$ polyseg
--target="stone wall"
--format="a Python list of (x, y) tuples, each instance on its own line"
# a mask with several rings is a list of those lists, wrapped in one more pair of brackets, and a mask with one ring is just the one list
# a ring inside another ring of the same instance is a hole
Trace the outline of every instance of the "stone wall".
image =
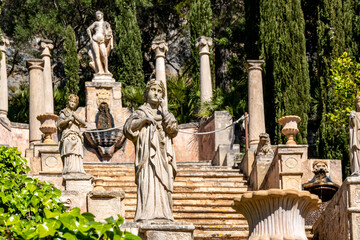
[(325, 210), (319, 218), (313, 225), (314, 240), (335, 240), (360, 239), (360, 178), (349, 177), (344, 182), (327, 206)]
[(14, 147), (17, 147), (20, 152), (21, 152), (23, 157), (25, 156), (25, 149), (27, 149), (29, 145), (29, 126), (28, 124), (18, 123), (11, 123), (10, 126), (1, 119), (0, 120), (0, 144), (2, 145), (6, 145)]
[[(197, 135), (190, 134), (184, 133), (179, 132), (177, 136), (173, 139), (174, 144), (176, 161), (180, 162), (199, 161), (199, 147), (201, 138)], [(199, 128), (199, 124), (197, 123), (190, 123), (186, 124), (181, 124), (179, 125), (179, 129), (180, 129), (187, 132), (198, 132)]]

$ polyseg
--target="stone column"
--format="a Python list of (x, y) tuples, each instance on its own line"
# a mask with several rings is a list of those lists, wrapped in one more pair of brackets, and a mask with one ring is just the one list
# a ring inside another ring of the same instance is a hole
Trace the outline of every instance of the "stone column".
[(2, 36), (0, 43), (0, 48), (2, 55), (1, 61), (0, 64), (0, 118), (2, 118), (7, 119), (8, 107), (8, 84), (7, 77), (6, 56), (6, 46), (9, 45), (9, 40), (4, 36)]
[(52, 50), (54, 47), (51, 40), (42, 39), (40, 44), (40, 48), (43, 50), (41, 56), (44, 61), (43, 79), (44, 97), (45, 107), (44, 112), (47, 113), (54, 113), (54, 104), (53, 93), (52, 78), (51, 63), (50, 59), (51, 55), (50, 50)]
[(29, 142), (31, 143), (40, 142), (42, 133), (39, 128), (41, 124), (36, 117), (44, 112), (44, 97), (43, 78), (43, 74), (44, 60), (38, 59), (30, 59), (26, 62), (29, 73), (30, 88), (29, 119)]
[(196, 45), (196, 47), (199, 48), (200, 64), (200, 91), (201, 103), (209, 101), (211, 101), (212, 97), (212, 89), (211, 72), (209, 56), (210, 54), (209, 47), (212, 46), (212, 39), (208, 37), (202, 36), (197, 40)]
[(262, 74), (262, 66), (265, 62), (262, 60), (247, 60), (248, 84), (248, 92), (249, 126), (249, 149), (256, 149), (259, 141), (259, 134), (266, 132), (265, 127), (264, 104), (263, 97)]
[(168, 107), (167, 87), (166, 81), (165, 62), (165, 54), (168, 50), (168, 46), (165, 40), (154, 40), (152, 43), (152, 49), (155, 53), (156, 65), (155, 72), (156, 70), (156, 78), (157, 80), (161, 80), (164, 84), (165, 90), (165, 99), (164, 97), (165, 105), (166, 110)]
[(266, 190), (244, 193), (241, 198), (235, 198), (233, 208), (238, 212), (244, 215), (248, 222), (249, 226), (249, 239), (288, 239), (307, 240), (305, 229), (305, 217), (314, 210), (318, 209), (321, 202), (317, 196), (306, 191), (272, 189)]

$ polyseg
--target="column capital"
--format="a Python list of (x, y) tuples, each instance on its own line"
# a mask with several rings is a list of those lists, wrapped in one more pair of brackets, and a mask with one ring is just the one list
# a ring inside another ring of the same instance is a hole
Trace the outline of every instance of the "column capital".
[(4, 54), (6, 51), (6, 46), (10, 45), (9, 44), (9, 40), (6, 36), (2, 35), (1, 34), (0, 47), (0, 52), (1, 50)]
[(212, 38), (203, 36), (202, 36), (197, 39), (195, 47), (199, 48), (199, 54), (200, 56), (204, 54), (210, 54), (209, 49), (209, 47), (213, 45), (213, 43)]
[(248, 73), (251, 70), (258, 70), (262, 71), (263, 69), (262, 67), (264, 63), (264, 60), (247, 60), (246, 67)]
[(42, 52), (41, 57), (42, 57), (46, 56), (51, 57), (50, 49), (51, 50), (53, 50), (54, 46), (52, 43), (54, 42), (51, 40), (45, 39), (41, 39), (39, 43), (40, 45), (40, 49), (44, 51)]
[(44, 64), (44, 60), (40, 59), (29, 59), (26, 61), (26, 65), (29, 70), (38, 69), (43, 70)]
[(168, 44), (164, 41), (166, 40), (154, 40), (153, 42), (152, 40), (152, 45), (151, 47), (152, 49), (155, 53), (155, 58), (161, 57), (165, 57), (165, 54), (168, 50)]

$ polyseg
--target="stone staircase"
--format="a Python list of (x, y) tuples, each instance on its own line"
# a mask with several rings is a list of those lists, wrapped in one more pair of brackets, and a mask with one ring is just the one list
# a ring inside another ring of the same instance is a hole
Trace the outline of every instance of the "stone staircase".
[[(211, 166), (209, 161), (198, 162), (178, 163), (178, 173), (174, 183), (173, 204), (174, 217), (177, 222), (184, 222), (193, 223), (196, 228), (194, 234), (196, 240), (234, 240), (247, 239), (248, 231), (248, 227), (246, 219), (240, 214), (236, 213), (231, 207), (234, 198), (240, 196), (248, 190), (247, 181), (242, 173), (241, 175), (238, 170), (225, 167)], [(108, 190), (118, 190), (122, 189), (125, 193), (125, 218), (127, 222), (133, 221), (136, 205), (136, 186), (134, 182), (134, 169), (133, 164), (117, 164), (99, 163), (95, 164), (85, 163), (85, 171), (95, 177), (99, 177), (105, 179), (105, 188)]]

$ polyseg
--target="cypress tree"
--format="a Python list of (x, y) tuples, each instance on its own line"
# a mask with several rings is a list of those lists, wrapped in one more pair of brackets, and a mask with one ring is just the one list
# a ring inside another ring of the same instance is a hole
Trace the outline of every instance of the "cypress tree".
[[(193, 0), (190, 11), (190, 32), (191, 36), (190, 40), (191, 50), (191, 68), (190, 68), (193, 79), (193, 81), (199, 83), (200, 69), (200, 61), (199, 52), (195, 45), (198, 38), (201, 36), (212, 37), (212, 19), (211, 0)], [(211, 63), (212, 67), (212, 60)]]
[(136, 17), (136, 5), (134, 0), (116, 0), (115, 3), (120, 13), (115, 17), (115, 31), (117, 35), (117, 41), (115, 45), (116, 54), (114, 62), (115, 69), (113, 73), (115, 78), (126, 86), (133, 85), (131, 86), (143, 87), (145, 86), (143, 69), (143, 61), (141, 49), (142, 41), (140, 31)]
[(64, 44), (65, 54), (65, 61), (64, 59), (65, 71), (66, 80), (65, 89), (65, 95), (66, 99), (70, 94), (74, 94), (77, 95), (79, 91), (79, 85), (80, 79), (78, 74), (80, 65), (77, 52), (76, 41), (75, 33), (72, 27), (70, 25), (66, 27)]
[(301, 117), (301, 121), (298, 127), (300, 131), (296, 136), (297, 143), (306, 143), (309, 106), (310, 98), (309, 94), (310, 84), (306, 55), (305, 38), (305, 24), (300, 0), (275, 0), (271, 1), (265, 0), (260, 0), (260, 28), (261, 56), (265, 61), (264, 71), (265, 93), (265, 100), (267, 122), (268, 128), (274, 130), (271, 134), (274, 138), (275, 143), (281, 143), (285, 140), (281, 133), (281, 127), (278, 122), (279, 118), (288, 115), (297, 115)]
[(318, 147), (318, 151), (321, 158), (332, 158), (343, 159), (343, 168), (348, 164), (348, 129), (342, 126), (338, 126), (332, 122), (328, 118), (327, 114), (332, 111), (332, 105), (334, 104), (335, 98), (333, 91), (329, 86), (330, 76), (331, 72), (330, 67), (332, 60), (339, 57), (346, 51), (353, 56), (357, 54), (357, 44), (353, 33), (355, 17), (355, 0), (320, 0), (319, 5), (317, 34), (318, 40), (317, 44), (318, 52), (318, 58), (317, 62), (318, 72), (318, 80), (317, 87), (320, 93), (318, 98), (319, 106), (318, 113), (320, 120)]

